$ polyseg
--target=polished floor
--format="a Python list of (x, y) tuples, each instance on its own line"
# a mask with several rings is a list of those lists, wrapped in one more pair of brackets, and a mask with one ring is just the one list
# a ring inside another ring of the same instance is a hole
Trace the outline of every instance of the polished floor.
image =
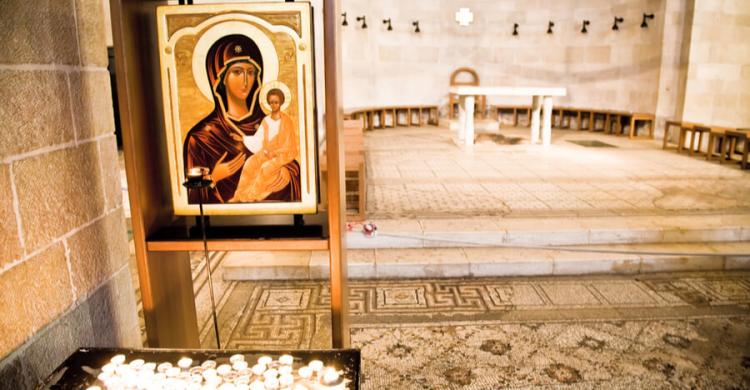
[[(455, 135), (446, 127), (425, 126), (375, 130), (365, 134), (368, 191), (367, 206), (368, 217), (374, 219), (455, 217), (466, 216), (499, 216), (512, 217), (535, 216), (603, 216), (685, 214), (725, 212), (750, 212), (750, 171), (741, 171), (736, 164), (721, 164), (706, 161), (704, 156), (691, 156), (671, 150), (662, 150), (660, 140), (630, 139), (585, 131), (554, 129), (552, 135), (552, 144), (548, 147), (528, 144), (528, 128), (504, 128), (496, 134), (478, 134), (474, 150), (468, 151), (454, 142)], [(585, 144), (600, 145), (591, 148)]]

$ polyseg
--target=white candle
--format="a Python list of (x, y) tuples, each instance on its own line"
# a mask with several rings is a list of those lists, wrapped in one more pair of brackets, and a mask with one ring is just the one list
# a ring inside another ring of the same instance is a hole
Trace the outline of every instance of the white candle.
[(217, 376), (213, 376), (215, 377), (207, 378), (206, 381), (206, 385), (208, 385), (210, 387), (217, 387), (222, 383), (222, 379), (219, 377)]
[(180, 373), (181, 371), (179, 367), (169, 367), (171, 368), (167, 369), (165, 373), (168, 378), (172, 378), (177, 377)]
[(277, 378), (279, 373), (278, 374), (278, 370), (272, 368), (270, 369), (269, 369), (263, 373), (264, 378), (267, 380), (270, 378)]
[(263, 381), (258, 380), (254, 380), (250, 385), (250, 390), (264, 390), (265, 388)]
[(193, 383), (197, 383), (199, 384), (203, 382), (203, 376), (199, 374), (192, 374), (190, 378)]
[(248, 364), (246, 361), (242, 360), (243, 361), (237, 361), (233, 363), (232, 368), (235, 370), (240, 371), (248, 368)]
[(315, 372), (319, 372), (323, 367), (323, 362), (319, 360), (313, 360), (307, 365)]
[(164, 362), (160, 364), (159, 364), (156, 369), (158, 373), (164, 373), (170, 368), (172, 368), (172, 364), (168, 362)]
[(239, 361), (244, 361), (245, 359), (243, 355), (241, 354), (235, 354), (230, 357), (229, 361), (233, 364)]
[(211, 368), (207, 369), (205, 369), (202, 374), (203, 377), (207, 380), (208, 380), (211, 378), (217, 377), (217, 373), (215, 369)]
[(294, 361), (294, 358), (290, 355), (286, 354), (288, 355), (282, 355), (279, 359), (279, 363), (283, 365), (292, 365)]
[(279, 377), (279, 382), (280, 386), (285, 387), (289, 387), (293, 384), (294, 380), (294, 379), (293, 375), (288, 374), (284, 374)]
[(289, 375), (293, 373), (293, 368), (290, 366), (283, 366), (278, 368), (278, 371), (280, 375)]
[(275, 377), (267, 377), (265, 381), (264, 380), (265, 388), (268, 389), (277, 389), (279, 386), (279, 380)]
[(301, 367), (298, 371), (299, 376), (304, 379), (308, 379), (311, 378), (313, 371), (309, 366), (303, 366), (305, 367)]
[(141, 371), (155, 371), (156, 367), (156, 364), (152, 362), (147, 362), (141, 367)]
[(262, 364), (267, 366), (271, 364), (273, 361), (273, 359), (269, 356), (263, 356), (258, 359), (258, 364)]
[(307, 390), (309, 389), (305, 386), (301, 384), (298, 384), (294, 386), (293, 390)]
[(216, 362), (212, 360), (205, 360), (201, 365), (201, 366), (203, 369), (216, 368)]
[(232, 371), (232, 367), (228, 364), (223, 364), (219, 366), (218, 366), (216, 370), (217, 373), (222, 376), (227, 375), (228, 373)]
[(87, 390), (100, 390), (102, 389), (98, 386), (91, 386), (86, 389)]
[(118, 354), (111, 358), (110, 362), (116, 365), (119, 365), (124, 363), (126, 359), (125, 355), (122, 354)]
[(192, 364), (193, 360), (192, 359), (187, 357), (183, 357), (178, 361), (177, 366), (182, 369), (185, 370), (189, 369)]
[(218, 390), (236, 390), (236, 386), (234, 384), (230, 383), (225, 383), (220, 386), (219, 386)]
[(328, 367), (327, 369), (326, 367), (323, 377), (323, 383), (326, 385), (331, 385), (338, 381), (339, 377), (339, 375), (337, 371), (333, 368), (332, 367)]
[(137, 370), (143, 367), (145, 363), (146, 362), (142, 359), (137, 359), (130, 362), (129, 365), (131, 368)]
[(265, 372), (266, 368), (266, 365), (258, 363), (252, 367), (252, 372), (256, 375), (260, 376), (261, 375)]
[(109, 364), (105, 364), (101, 369), (101, 370), (103, 373), (107, 373), (109, 374), (114, 373), (116, 367), (114, 364), (108, 363)]

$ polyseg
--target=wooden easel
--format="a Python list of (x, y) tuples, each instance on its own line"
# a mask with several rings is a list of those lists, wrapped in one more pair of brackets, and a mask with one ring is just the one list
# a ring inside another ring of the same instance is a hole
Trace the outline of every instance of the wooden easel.
[[(121, 125), (135, 249), (149, 347), (200, 348), (190, 265), (188, 251), (201, 250), (202, 242), (198, 236), (192, 236), (174, 216), (170, 202), (165, 147), (156, 27), (156, 6), (168, 4), (163, 0), (110, 0)], [(324, 0), (325, 116), (328, 182), (327, 187), (328, 210), (325, 218), (327, 230), (292, 226), (280, 234), (260, 240), (251, 233), (236, 229), (210, 236), (208, 240), (209, 251), (330, 250), (332, 337), (333, 348), (344, 348), (350, 345), (346, 256), (344, 240), (344, 191), (342, 130), (341, 68), (338, 18), (341, 0)]]

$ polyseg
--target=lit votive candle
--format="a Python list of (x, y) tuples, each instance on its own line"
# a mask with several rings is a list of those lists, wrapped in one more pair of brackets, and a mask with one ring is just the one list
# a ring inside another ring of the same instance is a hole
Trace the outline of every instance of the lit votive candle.
[(212, 360), (205, 360), (201, 365), (201, 366), (203, 369), (216, 368), (216, 362)]
[(325, 369), (323, 376), (323, 384), (327, 385), (331, 385), (335, 384), (338, 380), (339, 379), (339, 375), (337, 371), (333, 367), (329, 367)]
[(262, 364), (268, 366), (273, 362), (273, 359), (269, 356), (263, 356), (259, 358), (257, 362), (260, 364)]
[(281, 387), (289, 387), (293, 384), (294, 380), (294, 376), (290, 374), (284, 374), (279, 377), (279, 383)]
[(124, 363), (126, 359), (125, 355), (121, 354), (120, 354), (113, 356), (110, 361), (112, 363), (116, 365), (119, 365)]
[(316, 373), (322, 370), (323, 366), (323, 362), (319, 360), (313, 360), (307, 365)]
[(305, 379), (309, 379), (312, 377), (313, 371), (309, 366), (303, 366), (305, 367), (301, 367), (298, 371), (298, 375), (302, 378)]
[(103, 382), (105, 382), (110, 379), (112, 375), (110, 373), (102, 372), (97, 377), (97, 379)]
[(278, 368), (278, 371), (280, 375), (291, 375), (293, 372), (293, 368), (290, 366), (283, 366)]
[(240, 361), (244, 361), (245, 359), (243, 355), (241, 354), (235, 354), (230, 357), (229, 361), (233, 364)]
[(157, 366), (156, 371), (160, 373), (164, 373), (169, 369), (173, 367), (171, 363), (167, 362), (163, 362)]
[(191, 179), (196, 179), (201, 178), (201, 179), (209, 173), (209, 169), (205, 167), (191, 167), (193, 168), (189, 168), (187, 173), (187, 177)]
[(279, 363), (283, 365), (292, 365), (294, 361), (294, 360), (293, 356), (286, 354), (287, 355), (282, 355), (279, 359)]
[(267, 377), (264, 382), (265, 388), (270, 390), (279, 388), (279, 379), (275, 377)]
[(232, 371), (232, 367), (228, 364), (221, 364), (223, 365), (218, 366), (216, 370), (218, 374), (222, 376), (226, 375)]
[(250, 383), (250, 376), (248, 375), (244, 375), (237, 377), (234, 381), (235, 385), (249, 385)]
[(169, 367), (171, 368), (167, 369), (165, 373), (168, 378), (174, 378), (178, 377), (181, 371), (182, 370), (178, 367)]
[(211, 378), (217, 377), (217, 373), (215, 369), (211, 368), (207, 369), (205, 369), (202, 374), (203, 378), (207, 380), (208, 380)]
[(212, 376), (214, 377), (208, 378), (206, 380), (206, 385), (209, 387), (218, 387), (222, 382), (222, 378), (217, 376)]
[(236, 361), (232, 364), (232, 368), (237, 371), (241, 371), (248, 368), (248, 364), (246, 361), (242, 360), (240, 361)]
[(253, 374), (260, 376), (261, 375), (266, 371), (266, 365), (258, 363), (252, 367), (252, 370)]
[(145, 362), (143, 359), (135, 359), (129, 363), (130, 368), (135, 369), (133, 370), (138, 370), (144, 366)]
[(264, 378), (267, 380), (270, 378), (277, 378), (279, 374), (278, 371), (278, 370), (272, 368), (267, 370), (263, 373)]
[(221, 385), (220, 385), (218, 389), (219, 390), (236, 390), (236, 386), (232, 383), (225, 383)]
[(191, 378), (191, 382), (200, 384), (201, 383), (203, 382), (203, 376), (199, 374), (193, 374), (189, 377)]
[(185, 370), (189, 369), (192, 364), (193, 360), (191, 358), (187, 357), (183, 357), (177, 362), (177, 366), (181, 369)]
[(108, 363), (109, 364), (105, 364), (101, 369), (102, 372), (104, 373), (111, 374), (115, 372), (116, 367), (114, 364)]
[(156, 363), (151, 362), (147, 362), (141, 367), (141, 371), (155, 371), (156, 367)]
[(307, 390), (309, 389), (305, 386), (301, 384), (298, 384), (293, 387), (293, 390)]
[(265, 386), (263, 382), (264, 381), (256, 380), (250, 384), (250, 390), (265, 390)]
[(97, 386), (91, 386), (86, 389), (87, 390), (101, 390), (101, 387)]

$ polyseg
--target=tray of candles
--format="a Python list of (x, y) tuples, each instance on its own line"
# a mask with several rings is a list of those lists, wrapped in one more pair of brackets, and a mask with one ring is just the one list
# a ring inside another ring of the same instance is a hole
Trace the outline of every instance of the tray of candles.
[(202, 350), (142, 349), (81, 348), (72, 355), (46, 379), (45, 388), (55, 389), (96, 390), (114, 389), (133, 390), (171, 389), (190, 390), (208, 389), (219, 390), (359, 390), (361, 355), (356, 349), (281, 351)]

